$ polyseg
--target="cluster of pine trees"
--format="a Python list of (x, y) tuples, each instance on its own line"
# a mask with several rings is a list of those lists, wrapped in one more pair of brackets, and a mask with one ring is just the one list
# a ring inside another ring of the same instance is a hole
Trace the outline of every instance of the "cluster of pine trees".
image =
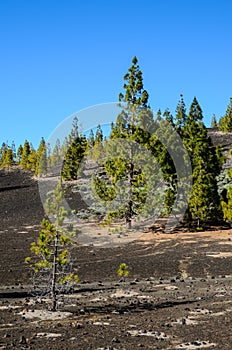
[(218, 122), (215, 115), (213, 115), (211, 122), (211, 127), (214, 128), (218, 128), (219, 131), (229, 133), (227, 132), (232, 132), (232, 98), (230, 98), (230, 102), (227, 108), (225, 115), (220, 118)]
[[(88, 138), (78, 131), (78, 118), (74, 118), (72, 131), (61, 146), (59, 139), (52, 150), (43, 137), (37, 150), (27, 141), (16, 150), (14, 143), (10, 146), (4, 143), (0, 149), (0, 167), (9, 170), (14, 164), (18, 164), (21, 169), (33, 171), (36, 176), (46, 175), (55, 166), (63, 162), (61, 175), (64, 180), (73, 180), (77, 179), (80, 164), (84, 156), (88, 154), (105, 170), (93, 176), (93, 190), (97, 196), (109, 202), (121, 195), (122, 190), (117, 183), (122, 180), (127, 183), (126, 194), (116, 209), (110, 209), (107, 213), (107, 219), (124, 218), (128, 227), (131, 227), (132, 219), (139, 215), (146, 215), (144, 211), (157, 206), (159, 194), (157, 188), (153, 195), (154, 201), (149, 204), (149, 209), (145, 206), (147, 195), (152, 193), (151, 184), (154, 180), (151, 175), (148, 179), (139, 163), (134, 162), (135, 152), (133, 145), (139, 145), (148, 150), (154, 159), (153, 172), (155, 177), (160, 170), (165, 183), (162, 200), (162, 214), (170, 214), (178, 192), (178, 180), (177, 171), (170, 151), (181, 152), (178, 143), (173, 136), (173, 132), (179, 135), (188, 153), (192, 167), (192, 173), (191, 178), (192, 186), (185, 216), (187, 223), (198, 222), (198, 226), (208, 220), (225, 220), (231, 223), (232, 217), (232, 192), (231, 188), (232, 178), (231, 168), (227, 170), (224, 176), (228, 178), (225, 188), (219, 190), (218, 178), (221, 173), (225, 158), (220, 147), (214, 147), (207, 133), (207, 129), (203, 121), (203, 112), (198, 101), (195, 96), (188, 112), (182, 94), (177, 105), (174, 117), (167, 108), (163, 114), (159, 109), (155, 116), (149, 105), (149, 95), (143, 86), (143, 75), (138, 64), (138, 59), (134, 57), (131, 65), (124, 77), (123, 93), (119, 93), (119, 106), (121, 110), (114, 124), (112, 123), (109, 139), (104, 138), (100, 124), (97, 128), (95, 134), (91, 131)], [(213, 115), (211, 127), (216, 127), (223, 132), (232, 132), (232, 98), (224, 115), (218, 122)], [(123, 151), (114, 152), (114, 157), (106, 157), (111, 153), (112, 141), (118, 139), (127, 142), (127, 145), (131, 145), (127, 151), (127, 157), (123, 156)], [(160, 141), (166, 138), (169, 149)]]
[[(162, 116), (160, 109), (155, 117), (153, 114), (148, 103), (148, 93), (143, 87), (142, 75), (136, 56), (124, 78), (124, 93), (119, 94), (119, 102), (125, 105), (112, 128), (110, 139), (123, 139), (143, 145), (152, 153), (154, 160), (161, 168), (166, 185), (163, 213), (169, 213), (175, 200), (178, 186), (177, 171), (169, 152), (160, 140), (166, 138), (168, 144), (178, 152), (178, 147), (175, 143), (175, 139), (171, 139), (173, 130), (179, 134), (191, 160), (192, 168), (192, 187), (185, 218), (189, 222), (197, 221), (199, 226), (201, 222), (212, 219), (222, 219), (223, 215), (217, 185), (217, 177), (221, 170), (223, 158), (220, 148), (215, 148), (208, 137), (206, 128), (203, 122), (202, 110), (196, 98), (194, 98), (187, 115), (185, 104), (182, 95), (176, 109), (176, 114), (174, 118), (167, 109)], [(117, 181), (121, 178), (127, 179), (128, 187), (128, 195), (117, 209), (108, 213), (108, 217), (124, 217), (128, 227), (131, 227), (132, 218), (142, 213), (148, 192), (148, 180), (144, 178), (143, 171), (129, 159), (124, 159), (118, 155), (115, 160), (106, 161), (103, 165), (110, 181), (106, 182), (100, 174), (94, 182), (99, 196), (103, 192), (106, 199), (111, 200), (117, 196)], [(156, 132), (151, 132), (158, 130), (163, 136), (159, 138)]]
[[(17, 149), (13, 140), (12, 145), (4, 142), (0, 148), (0, 168), (10, 171), (13, 166), (18, 166), (23, 170), (34, 172), (35, 177), (43, 176), (53, 172), (55, 167), (59, 168), (62, 163), (62, 178), (65, 180), (75, 180), (77, 177), (78, 167), (84, 155), (88, 153), (92, 148), (98, 144), (101, 149), (103, 141), (103, 132), (99, 123), (97, 127), (95, 135), (92, 129), (88, 138), (88, 140), (84, 134), (79, 133), (78, 126), (78, 118), (74, 116), (71, 133), (65, 139), (63, 145), (58, 138), (54, 146), (51, 150), (50, 144), (46, 143), (42, 136), (38, 149), (34, 148), (31, 142), (25, 140), (24, 144), (19, 146)], [(98, 154), (96, 150), (96, 158), (98, 158)]]
[(12, 146), (10, 146), (6, 143), (3, 143), (0, 149), (0, 167), (5, 169), (9, 171), (14, 165), (19, 165), (22, 170), (34, 171), (35, 176), (43, 175), (47, 173), (48, 161), (47, 153), (48, 149), (44, 139), (43, 137), (37, 150), (36, 151), (32, 144), (27, 141), (29, 140), (25, 140), (24, 144), (19, 146), (17, 150), (13, 141)]

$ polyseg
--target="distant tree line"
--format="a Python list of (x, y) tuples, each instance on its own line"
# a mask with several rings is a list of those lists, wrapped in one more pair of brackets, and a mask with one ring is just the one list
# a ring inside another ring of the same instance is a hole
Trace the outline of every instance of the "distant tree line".
[(217, 121), (215, 114), (212, 117), (211, 123), (211, 127), (216, 128), (218, 128), (219, 131), (227, 133), (230, 132), (232, 132), (232, 98), (230, 98), (230, 101), (226, 111), (225, 115), (221, 117), (220, 118), (218, 122)]
[[(103, 137), (103, 133), (100, 124), (97, 126), (95, 136), (93, 130), (90, 130), (90, 134), (88, 138), (83, 134), (79, 133), (78, 126), (78, 121), (77, 117), (74, 117), (72, 126), (72, 130), (61, 146), (61, 144), (58, 138), (52, 150), (50, 144), (46, 143), (42, 136), (38, 149), (35, 149), (32, 143), (27, 140), (26, 139), (23, 145), (20, 144), (17, 150), (14, 141), (10, 144), (4, 142), (0, 148), (0, 168), (10, 171), (13, 166), (18, 166), (23, 170), (32, 172), (35, 177), (45, 176), (57, 166), (59, 168), (62, 163), (62, 168), (61, 175), (64, 180), (72, 180), (76, 179), (79, 165), (84, 155), (91, 151), (94, 145), (99, 144), (99, 147), (102, 147)], [(96, 151), (95, 157), (98, 158), (98, 152)]]

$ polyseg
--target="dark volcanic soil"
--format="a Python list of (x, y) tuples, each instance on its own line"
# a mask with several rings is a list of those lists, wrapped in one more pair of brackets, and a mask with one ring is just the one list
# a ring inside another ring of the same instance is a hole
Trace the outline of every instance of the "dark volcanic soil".
[[(30, 296), (30, 271), (24, 264), (24, 258), (29, 255), (30, 243), (35, 240), (40, 228), (40, 222), (44, 215), (37, 184), (28, 173), (24, 173), (17, 170), (9, 173), (0, 172), (0, 252), (1, 256), (0, 275), (0, 349), (99, 349), (188, 349), (231, 349), (232, 345), (232, 240), (232, 230), (224, 230), (203, 232), (164, 234), (148, 232), (141, 240), (116, 248), (104, 249), (80, 246), (75, 249), (74, 260), (78, 267), (80, 282), (73, 294), (65, 297), (65, 303), (61, 304), (57, 313), (47, 312), (47, 302), (38, 302)], [(117, 281), (116, 271), (122, 261), (129, 265), (130, 274), (125, 283)]]

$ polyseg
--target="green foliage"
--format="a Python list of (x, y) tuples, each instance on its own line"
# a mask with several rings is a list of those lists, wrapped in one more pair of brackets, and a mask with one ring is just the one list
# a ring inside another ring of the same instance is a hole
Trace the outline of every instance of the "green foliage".
[(18, 163), (22, 162), (21, 161), (22, 156), (23, 152), (23, 148), (21, 144), (20, 145), (18, 148), (17, 153), (16, 157), (17, 156)]
[(219, 130), (223, 132), (232, 132), (232, 98), (230, 98), (230, 102), (227, 108), (226, 113), (223, 117), (220, 118), (219, 123)]
[(75, 273), (70, 273), (69, 275), (64, 277), (65, 278), (59, 278), (58, 283), (61, 284), (68, 284), (73, 283), (77, 284), (79, 282), (79, 278), (78, 275), (73, 274)]
[(187, 117), (186, 112), (186, 108), (185, 104), (182, 93), (180, 96), (180, 99), (176, 108), (175, 125), (177, 132), (181, 134), (182, 129), (185, 125)]
[(104, 201), (108, 201), (113, 200), (116, 196), (116, 192), (114, 186), (111, 185), (109, 181), (108, 185), (105, 180), (104, 180), (98, 175), (94, 175), (92, 179), (93, 183), (93, 191), (94, 195), (98, 197), (102, 200)]
[(87, 141), (88, 143), (88, 149), (91, 150), (92, 150), (93, 147), (95, 142), (94, 134), (92, 129), (91, 128), (90, 133)]
[(124, 87), (125, 93), (120, 93), (119, 96), (119, 101), (128, 103), (132, 105), (138, 106), (147, 107), (148, 99), (148, 95), (147, 91), (143, 89), (143, 83), (142, 72), (139, 67), (137, 57), (135, 56), (132, 60), (132, 65), (128, 70), (124, 77), (124, 82), (125, 80)]
[(35, 176), (39, 176), (46, 175), (47, 173), (48, 164), (47, 155), (47, 149), (46, 144), (44, 138), (42, 138), (38, 149), (37, 152), (37, 158), (35, 170)]
[[(40, 272), (45, 269), (51, 269), (53, 266), (54, 244), (57, 236), (57, 230), (54, 225), (50, 223), (47, 219), (43, 219), (41, 225), (41, 231), (36, 242), (32, 242), (31, 247), (31, 252), (40, 259), (36, 259), (32, 264), (32, 258), (28, 256), (25, 260), (26, 263), (30, 263), (30, 265), (36, 273)], [(72, 241), (63, 234), (59, 233), (57, 245), (59, 246), (60, 250), (59, 254), (57, 254), (56, 261), (57, 265), (61, 268), (65, 267), (69, 263), (70, 259), (70, 253), (67, 248), (72, 245)]]
[(68, 214), (62, 205), (62, 199), (64, 194), (61, 187), (60, 182), (54, 191), (48, 192), (48, 198), (45, 206), (47, 215), (54, 222), (52, 223), (47, 219), (43, 219), (41, 225), (41, 230), (37, 240), (31, 244), (31, 250), (34, 258), (28, 256), (25, 260), (25, 263), (29, 264), (37, 276), (41, 276), (45, 275), (47, 279), (47, 282), (50, 286), (49, 291), (51, 295), (52, 303), (52, 309), (56, 311), (59, 285), (64, 285), (68, 287), (78, 282), (78, 275), (72, 271), (70, 271), (71, 261), (71, 254), (70, 256), (71, 248), (74, 243), (71, 238), (75, 236), (75, 231), (71, 231), (72, 227), (64, 225), (64, 221)]
[(226, 195), (224, 199), (221, 202), (223, 214), (223, 217), (226, 222), (232, 223), (232, 168), (230, 168), (227, 173), (228, 177), (228, 181), (227, 186), (224, 187), (225, 192), (226, 190)]
[(169, 186), (166, 191), (165, 194), (165, 202), (164, 200), (165, 213), (163, 214), (169, 215), (171, 212), (173, 204), (175, 200), (176, 195), (175, 192), (174, 188), (173, 188), (170, 186)]
[(103, 161), (104, 157), (104, 149), (103, 132), (101, 126), (98, 124), (95, 135), (95, 138), (93, 138), (93, 132), (91, 136), (90, 134), (91, 139), (88, 141), (91, 142), (91, 154), (92, 158), (96, 163), (100, 165)]
[(30, 170), (35, 172), (36, 171), (37, 157), (37, 153), (33, 147), (32, 146), (31, 144), (30, 149), (30, 153), (27, 160), (27, 170)]
[(215, 128), (219, 126), (218, 125), (215, 114), (213, 114), (211, 122), (211, 128)]
[[(155, 121), (148, 103), (148, 93), (143, 86), (143, 75), (138, 63), (137, 57), (133, 57), (131, 65), (124, 77), (123, 92), (119, 94), (119, 106), (121, 110), (115, 122), (111, 124), (111, 133), (109, 139), (104, 138), (101, 125), (97, 126), (95, 136), (91, 129), (88, 140), (79, 132), (78, 117), (74, 117), (71, 131), (67, 138), (65, 143), (61, 145), (58, 139), (52, 151), (42, 138), (37, 152), (27, 140), (19, 147), (16, 153), (14, 142), (11, 147), (7, 143), (3, 143), (0, 149), (0, 167), (9, 171), (17, 161), (21, 169), (35, 172), (35, 176), (46, 175), (52, 166), (59, 168), (61, 161), (65, 159), (61, 177), (66, 180), (75, 180), (82, 171), (81, 165), (84, 156), (90, 153), (92, 158), (100, 167), (99, 173), (93, 176), (92, 183), (94, 196), (98, 198), (105, 211), (104, 223), (110, 224), (114, 219), (124, 219), (130, 229), (132, 220), (150, 215), (155, 208), (161, 209), (162, 214), (170, 214), (177, 197), (178, 181), (172, 153), (180, 154), (181, 149), (173, 131), (178, 132), (187, 150), (192, 163), (192, 177), (193, 185), (186, 216), (189, 221), (196, 219), (200, 222), (208, 219), (221, 218), (223, 210), (224, 220), (231, 222), (231, 184), (230, 171), (222, 170), (225, 159), (221, 147), (213, 147), (211, 141), (207, 136), (207, 130), (203, 122), (203, 112), (195, 96), (187, 116), (185, 102), (181, 93), (174, 118), (167, 108), (163, 114), (159, 108)], [(62, 188), (58, 185), (57, 189), (50, 194), (46, 204), (47, 215), (52, 215), (54, 227), (59, 227), (59, 245), (68, 244), (67, 236), (75, 235), (71, 227), (64, 226), (64, 220), (68, 213), (62, 205)], [(221, 132), (232, 132), (232, 97), (225, 114), (217, 123), (216, 115), (212, 116), (211, 127), (218, 127)], [(42, 228), (41, 235), (38, 239), (41, 247), (50, 246), (49, 239), (57, 239), (57, 234), (52, 238), (52, 227), (46, 228), (50, 233), (46, 236)], [(63, 266), (69, 261), (68, 256), (64, 252), (58, 263)], [(43, 258), (37, 266), (37, 270), (49, 268)], [(41, 254), (37, 244), (33, 244), (32, 249), (34, 254)], [(43, 253), (45, 257), (51, 258), (52, 254), (48, 248)], [(182, 198), (178, 198), (179, 203), (187, 200)], [(152, 161), (146, 159), (150, 153)], [(163, 185), (154, 189), (159, 182)], [(148, 150), (147, 155), (142, 148)], [(148, 195), (153, 198), (148, 201)], [(65, 230), (67, 234), (60, 234)]]
[(192, 176), (193, 180), (193, 184), (189, 204), (189, 211), (190, 217), (197, 219), (198, 223), (207, 219), (219, 219), (221, 216), (220, 200), (217, 189), (216, 177), (219, 173), (221, 169), (221, 165), (220, 150), (218, 149), (217, 151), (213, 148), (210, 140), (207, 136), (207, 131), (202, 121), (203, 117), (201, 108), (196, 98), (195, 97), (190, 108), (190, 112), (182, 129), (183, 141), (189, 153), (192, 162), (193, 174)]
[(232, 221), (232, 186), (230, 186), (227, 192), (227, 200), (226, 202), (224, 201), (221, 202), (223, 213), (224, 220), (231, 223)]
[(87, 141), (85, 136), (79, 134), (78, 129), (77, 119), (75, 116), (73, 123), (73, 127), (69, 136), (68, 139), (67, 146), (66, 144), (65, 163), (62, 172), (62, 177), (66, 180), (73, 180), (77, 179), (78, 173), (81, 169), (79, 167), (82, 160), (85, 154), (87, 147)]
[(117, 275), (120, 277), (123, 277), (123, 279), (129, 275), (128, 266), (126, 263), (121, 263), (117, 271)]
[[(95, 177), (93, 183), (94, 190), (100, 198), (109, 202), (117, 197), (118, 204), (116, 208), (111, 209), (109, 204), (107, 214), (105, 218), (108, 222), (114, 218), (124, 218), (129, 229), (131, 226), (132, 217), (137, 215), (140, 204), (143, 203), (146, 196), (146, 184), (139, 162), (136, 163), (135, 147), (135, 143), (146, 144), (149, 138), (148, 132), (144, 131), (153, 121), (153, 117), (151, 111), (146, 113), (141, 109), (148, 106), (148, 95), (147, 91), (143, 89), (143, 83), (142, 72), (139, 67), (138, 62), (135, 56), (132, 61), (132, 65), (128, 70), (124, 77), (124, 93), (119, 93), (119, 104), (122, 108), (121, 112), (118, 116), (115, 124), (112, 124), (112, 128), (109, 142), (105, 144), (102, 153), (104, 153), (105, 159), (101, 156), (100, 150), (97, 155), (100, 156), (100, 161), (104, 169), (103, 173)], [(119, 139), (125, 139), (125, 144), (121, 145), (116, 141)], [(98, 136), (97, 140), (102, 141)]]
[(1, 166), (6, 170), (9, 171), (12, 167), (14, 163), (14, 158), (12, 148), (5, 146), (3, 150), (1, 162)]
[(27, 169), (28, 167), (28, 158), (30, 154), (31, 150), (29, 142), (26, 140), (25, 140), (22, 152), (20, 163), (20, 167), (23, 169)]
[(215, 188), (213, 185), (214, 179), (210, 175), (203, 171), (199, 172), (197, 177), (193, 184), (189, 204), (190, 211), (193, 217), (201, 221), (205, 221), (207, 219), (214, 219), (218, 218), (219, 205), (215, 207), (215, 202), (214, 193), (218, 197), (215, 193)]
[(98, 124), (97, 127), (95, 137), (94, 143), (102, 143), (103, 141), (103, 132), (100, 124)]
[(61, 140), (57, 139), (51, 155), (51, 167), (56, 167), (54, 166), (60, 165), (61, 159), (61, 148), (60, 141)]
[(223, 148), (219, 145), (217, 146), (216, 146), (215, 150), (216, 162), (217, 170), (218, 174), (219, 174), (225, 161), (226, 161), (226, 157), (223, 152), (222, 149)]

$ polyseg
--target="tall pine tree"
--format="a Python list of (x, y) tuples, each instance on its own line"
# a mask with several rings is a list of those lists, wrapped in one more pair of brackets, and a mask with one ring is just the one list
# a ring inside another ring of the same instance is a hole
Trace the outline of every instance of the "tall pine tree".
[(208, 219), (215, 219), (221, 217), (220, 203), (219, 194), (218, 196), (216, 177), (220, 170), (220, 165), (219, 165), (215, 150), (212, 146), (211, 142), (207, 135), (207, 130), (203, 122), (203, 117), (202, 110), (195, 96), (184, 126), (182, 129), (183, 141), (189, 153), (192, 162), (193, 174), (193, 184), (189, 202), (189, 211), (188, 209), (189, 218), (197, 219), (198, 225)]
[[(142, 72), (139, 67), (137, 58), (134, 57), (131, 65), (124, 77), (124, 93), (119, 93), (119, 104), (121, 111), (117, 118), (116, 123), (111, 126), (112, 130), (110, 136), (110, 141), (107, 146), (108, 158), (104, 164), (105, 170), (109, 178), (108, 185), (104, 179), (99, 176), (95, 177), (95, 191), (105, 200), (111, 200), (116, 196), (124, 198), (120, 202), (119, 206), (114, 211), (108, 212), (108, 217), (119, 217), (125, 219), (127, 228), (131, 228), (132, 218), (138, 215), (146, 198), (147, 191), (144, 176), (140, 167), (135, 161), (136, 153), (138, 149), (137, 145), (141, 144), (145, 145), (149, 139), (149, 134), (148, 130), (153, 122), (153, 118), (152, 113), (149, 109), (148, 100), (148, 93), (143, 87), (143, 81)], [(124, 181), (125, 186), (124, 190), (118, 185), (118, 181)], [(122, 140), (122, 142), (117, 143), (117, 140)], [(121, 190), (125, 193), (120, 193)]]
[(30, 154), (31, 150), (29, 142), (26, 139), (24, 143), (21, 159), (20, 162), (20, 167), (23, 169), (27, 169), (28, 162), (28, 158)]
[(180, 99), (176, 108), (175, 123), (175, 127), (177, 132), (182, 136), (181, 134), (184, 126), (185, 126), (186, 120), (187, 119), (186, 110), (185, 102), (184, 101), (182, 93), (180, 96)]
[(211, 128), (217, 128), (218, 126), (218, 125), (215, 114), (213, 114), (211, 122)]
[(87, 146), (87, 141), (85, 136), (81, 134), (79, 134), (78, 125), (78, 121), (77, 117), (74, 117), (72, 129), (70, 134), (68, 138), (68, 141), (66, 147), (65, 161), (62, 172), (62, 177), (66, 180), (73, 180), (77, 179), (78, 174), (79, 166), (84, 156)]
[(39, 176), (46, 175), (47, 173), (47, 155), (46, 144), (44, 138), (42, 138), (39, 146), (37, 152), (37, 159), (35, 172), (35, 176)]
[(221, 117), (219, 121), (219, 130), (223, 132), (232, 132), (232, 98), (230, 98), (230, 102), (227, 108), (225, 116)]

